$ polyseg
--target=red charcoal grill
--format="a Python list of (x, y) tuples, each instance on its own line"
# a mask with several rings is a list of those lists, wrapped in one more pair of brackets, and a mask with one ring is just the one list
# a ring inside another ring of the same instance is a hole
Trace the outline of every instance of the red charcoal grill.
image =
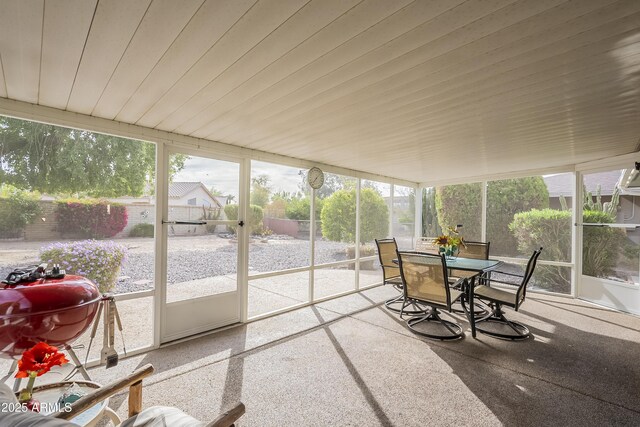
[(0, 288), (0, 357), (15, 359), (19, 359), (24, 351), (42, 341), (61, 348), (66, 348), (86, 331), (92, 322), (98, 310), (102, 297), (96, 285), (85, 277), (68, 275), (60, 278), (42, 278), (28, 282), (24, 281), (14, 284), (7, 284), (4, 288)]

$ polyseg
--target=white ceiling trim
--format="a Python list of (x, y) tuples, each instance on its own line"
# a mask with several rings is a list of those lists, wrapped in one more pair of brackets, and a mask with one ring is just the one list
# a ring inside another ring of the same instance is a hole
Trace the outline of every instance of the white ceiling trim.
[(416, 188), (419, 183), (386, 176), (345, 168), (324, 163), (311, 161), (237, 146), (219, 142), (192, 137), (140, 126), (62, 110), (4, 98), (0, 98), (0, 115), (49, 124), (149, 142), (164, 144), (174, 147), (189, 149), (196, 149), (214, 156), (217, 154), (275, 163), (295, 167), (306, 168), (319, 167), (328, 173), (332, 173), (408, 187)]

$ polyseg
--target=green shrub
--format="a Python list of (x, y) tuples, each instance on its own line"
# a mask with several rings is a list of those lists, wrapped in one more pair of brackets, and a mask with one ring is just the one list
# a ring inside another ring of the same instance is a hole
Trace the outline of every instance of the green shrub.
[[(487, 187), (487, 228), (486, 232), (487, 240), (491, 242), (491, 255), (512, 256), (517, 253), (518, 243), (509, 226), (514, 219), (514, 215), (520, 212), (525, 212), (535, 209), (544, 209), (549, 207), (549, 194), (543, 178), (538, 176), (488, 182)], [(466, 223), (462, 233), (466, 236)], [(549, 256), (545, 249), (545, 257)]]
[(35, 194), (20, 190), (12, 186), (7, 185), (3, 185), (0, 189), (0, 238), (12, 238), (21, 237), (27, 224), (31, 223), (41, 212), (41, 209), (37, 199), (37, 195)]
[(126, 227), (128, 219), (128, 213), (124, 205), (103, 200), (95, 199), (69, 199), (56, 201), (56, 213), (59, 230), (62, 235), (66, 234), (77, 235), (84, 237), (95, 238), (109, 238), (114, 236), (120, 232)]
[[(626, 233), (624, 229), (605, 227), (583, 226), (583, 257), (582, 274), (594, 277), (607, 277), (611, 275), (618, 262), (618, 258), (626, 240)], [(611, 223), (615, 221), (608, 212), (598, 211), (583, 211), (583, 223)]]
[(132, 228), (129, 233), (129, 237), (154, 237), (154, 225), (146, 223), (139, 223)]
[(101, 292), (110, 292), (114, 288), (122, 266), (125, 261), (127, 250), (124, 246), (111, 241), (84, 240), (68, 243), (55, 243), (41, 248), (40, 255), (41, 260), (51, 265), (57, 263), (69, 274), (74, 274), (86, 277), (97, 284)]
[[(571, 221), (572, 215), (570, 211), (565, 211), (555, 210), (547, 208), (542, 210), (534, 209), (530, 211), (515, 214), (509, 228), (517, 240), (519, 252), (523, 254), (531, 254), (534, 250), (544, 247), (544, 258), (552, 260), (570, 262), (571, 258), (571, 236), (572, 232)], [(490, 246), (493, 247), (493, 241)]]
[[(521, 254), (529, 255), (536, 249), (540, 247), (545, 248), (543, 254), (545, 259), (570, 262), (571, 256), (571, 212), (548, 209), (539, 210), (535, 209), (530, 211), (516, 214), (509, 227), (518, 243), (518, 249)], [(583, 230), (583, 246), (582, 273), (594, 277), (606, 277), (612, 274), (617, 264), (620, 253), (625, 244), (626, 238), (624, 229), (585, 226)], [(566, 292), (570, 289), (571, 280), (568, 267), (548, 266), (537, 266), (535, 273), (539, 286), (555, 291)], [(583, 223), (612, 223), (613, 219), (607, 212), (584, 210), (583, 215)]]
[(458, 224), (462, 224), (461, 233), (466, 240), (480, 240), (481, 234), (482, 187), (480, 183), (472, 183), (470, 184), (450, 185), (436, 188), (436, 195), (435, 202), (438, 218), (438, 222), (442, 230), (446, 230), (449, 227)]
[[(340, 190), (335, 192), (325, 200), (321, 215), (323, 236), (331, 241), (355, 242), (356, 224), (356, 190)], [(370, 242), (376, 238), (384, 237), (388, 234), (389, 224), (389, 213), (387, 205), (382, 197), (374, 189), (362, 188), (360, 194), (361, 210), (360, 233), (360, 243)]]
[[(263, 229), (263, 210), (260, 206), (254, 205), (250, 205), (249, 219), (245, 221), (247, 226), (249, 227), (249, 233), (252, 235), (261, 232)], [(238, 219), (238, 204), (229, 204), (231, 205), (226, 205), (224, 209), (227, 219), (237, 221)], [(235, 235), (237, 231), (237, 226), (227, 226)]]
[[(515, 214), (513, 220), (508, 226), (517, 242), (518, 250), (521, 254), (529, 255), (541, 247), (544, 247), (543, 255), (545, 259), (570, 262), (571, 258), (572, 231), (571, 222), (572, 215), (570, 211), (555, 210), (547, 208), (542, 210), (534, 209), (530, 211)], [(538, 265), (535, 273), (538, 285), (547, 289), (559, 292), (566, 292), (570, 290), (571, 277), (570, 270), (565, 267), (553, 266), (544, 266)], [(493, 241), (490, 246), (493, 248)]]
[[(285, 212), (286, 218), (296, 220), (310, 220), (310, 197), (302, 197), (304, 198), (293, 199), (287, 204)], [(315, 204), (316, 215), (316, 219), (320, 219), (323, 205), (325, 199), (317, 198)]]

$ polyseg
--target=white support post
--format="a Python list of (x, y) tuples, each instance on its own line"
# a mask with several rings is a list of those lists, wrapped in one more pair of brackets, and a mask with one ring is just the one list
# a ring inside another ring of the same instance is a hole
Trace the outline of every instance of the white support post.
[(239, 201), (240, 205), (239, 220), (243, 220), (245, 224), (242, 228), (238, 227), (238, 260), (237, 271), (239, 291), (240, 309), (240, 319), (242, 323), (246, 323), (248, 318), (248, 280), (249, 244), (250, 202), (251, 160), (245, 157), (240, 164), (240, 188)]
[(309, 285), (309, 289), (308, 302), (313, 303), (315, 299), (314, 290), (314, 282), (315, 274), (314, 276), (315, 264), (315, 245), (316, 225), (315, 204), (316, 190), (311, 188), (310, 213), (310, 255)]
[(390, 214), (389, 229), (389, 233), (388, 237), (393, 237), (393, 232), (394, 210), (394, 192), (395, 184), (391, 184), (390, 189)]
[(360, 226), (361, 222), (360, 217), (361, 212), (360, 208), (360, 204), (361, 196), (360, 198), (361, 186), (361, 179), (358, 178), (356, 182), (356, 220), (355, 227), (356, 225), (355, 242), (355, 252), (354, 252), (356, 261), (355, 262), (355, 289), (358, 290), (360, 289), (359, 283), (360, 259)]
[[(486, 231), (487, 227), (486, 228), (487, 214), (487, 181), (482, 181), (481, 184), (482, 193), (481, 210), (481, 236), (480, 240), (483, 242), (487, 241)], [(462, 233), (464, 236), (464, 228)]]
[(167, 146), (163, 142), (156, 144), (156, 176), (155, 187), (156, 191), (155, 210), (155, 281), (154, 311), (153, 316), (154, 321), (153, 330), (153, 345), (156, 347), (160, 345), (162, 336), (164, 329), (164, 310), (166, 299), (167, 273), (167, 265), (165, 256), (167, 252), (167, 234), (166, 229), (163, 224), (163, 219), (168, 219), (168, 173), (169, 161), (167, 153)]
[(572, 221), (571, 225), (572, 229), (572, 263), (573, 265), (571, 287), (571, 294), (574, 298), (578, 297), (581, 284), (582, 270), (582, 237), (583, 227), (576, 224), (581, 224), (583, 215), (583, 202), (584, 197), (583, 190), (583, 176), (581, 172), (576, 172), (573, 176), (573, 181), (572, 214)]
[[(415, 190), (415, 217), (414, 221), (415, 225), (414, 237), (416, 241), (422, 236), (423, 222), (423, 200), (424, 186), (420, 184)], [(415, 241), (413, 246), (415, 248)]]

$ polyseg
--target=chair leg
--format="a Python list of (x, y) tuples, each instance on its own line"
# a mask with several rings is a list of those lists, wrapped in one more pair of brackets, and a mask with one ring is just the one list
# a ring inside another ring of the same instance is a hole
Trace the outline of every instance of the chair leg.
[[(426, 313), (427, 308), (423, 307), (417, 303), (412, 301), (405, 303), (404, 294), (399, 296), (385, 301), (385, 305), (387, 309), (393, 312), (398, 313), (402, 313), (410, 315), (418, 315)], [(408, 306), (412, 307), (408, 309), (404, 309)]]
[[(461, 326), (457, 324), (441, 318), (436, 308), (431, 307), (428, 313), (424, 315), (411, 317), (406, 322), (409, 329), (415, 333), (429, 338), (443, 340), (453, 340), (462, 338), (464, 334)], [(449, 332), (449, 334), (443, 335), (427, 333), (416, 328), (416, 325), (423, 322), (437, 322), (443, 325)]]
[[(526, 326), (518, 322), (508, 320), (503, 314), (501, 308), (500, 304), (496, 303), (495, 308), (491, 316), (476, 320), (476, 330), (487, 335), (500, 339), (519, 340), (523, 340), (530, 337), (530, 332)], [(506, 333), (497, 332), (483, 327), (482, 323), (490, 323), (509, 326)], [(510, 328), (514, 332), (508, 332)]]

